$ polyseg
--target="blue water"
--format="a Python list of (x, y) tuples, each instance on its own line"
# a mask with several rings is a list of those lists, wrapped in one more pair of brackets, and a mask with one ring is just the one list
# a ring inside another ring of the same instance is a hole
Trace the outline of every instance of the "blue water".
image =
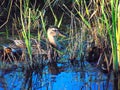
[[(49, 72), (48, 67), (45, 67), (42, 73), (42, 77), (40, 74), (33, 72), (32, 75), (32, 85), (31, 83), (32, 90), (106, 90), (106, 87), (109, 90), (113, 90), (113, 84), (110, 80), (109, 84), (107, 81), (108, 76), (103, 73), (97, 69), (95, 68), (94, 68), (88, 64), (83, 68), (79, 67), (69, 66), (68, 67), (63, 70), (65, 71), (60, 72), (56, 75), (53, 75)], [(25, 84), (26, 84), (25, 89), (27, 89), (28, 88), (29, 78), (27, 83), (25, 83), (25, 78), (26, 80), (24, 73), (21, 71), (13, 71), (9, 73), (2, 75), (1, 73), (0, 84), (0, 90), (21, 90), (24, 85)]]

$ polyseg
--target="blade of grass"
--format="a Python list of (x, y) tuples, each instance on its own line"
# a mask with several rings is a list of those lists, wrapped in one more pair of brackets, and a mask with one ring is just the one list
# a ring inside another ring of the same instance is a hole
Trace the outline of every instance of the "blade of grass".
[(117, 42), (117, 50), (118, 58), (119, 70), (120, 68), (120, 4), (119, 2), (118, 13), (118, 29), (116, 33), (117, 35), (116, 34)]
[[(117, 42), (118, 44), (116, 35), (117, 31), (117, 25), (116, 27), (117, 23), (117, 12), (118, 8), (117, 10), (118, 6), (118, 0), (116, 0), (116, 2), (113, 1), (115, 0), (111, 0), (111, 4), (112, 14), (112, 35), (114, 35), (114, 38), (112, 38), (113, 40), (112, 41), (113, 45), (112, 49), (113, 47), (113, 55), (114, 53), (113, 58), (113, 68), (115, 72), (118, 72), (118, 59), (117, 46), (118, 48), (117, 44)], [(115, 6), (114, 7), (114, 5), (115, 5)]]
[[(114, 26), (113, 26), (115, 22), (114, 20), (115, 16), (114, 15), (114, 11), (112, 11), (112, 30), (110, 27), (110, 23), (108, 17), (107, 19), (107, 14), (106, 16), (104, 5), (105, 7), (104, 0), (102, 0), (102, 6), (101, 6), (103, 18), (103, 23), (105, 23), (107, 31), (108, 31), (108, 33), (110, 40), (112, 48), (113, 64), (113, 67), (114, 71), (118, 71), (118, 65), (117, 60), (118, 62), (117, 57), (117, 48), (116, 43), (117, 45), (116, 38), (116, 30)], [(112, 4), (113, 6), (112, 0), (111, 1), (111, 7), (113, 8), (113, 7)], [(113, 37), (114, 37), (114, 38), (113, 39)], [(112, 9), (112, 10), (113, 10), (113, 9)]]
[(61, 26), (64, 14), (65, 13), (63, 13), (58, 23), (57, 27), (59, 28)]
[(82, 20), (89, 29), (91, 29), (91, 25), (90, 24), (84, 17), (80, 12), (79, 9), (78, 11), (76, 7), (75, 9), (80, 17), (81, 17)]
[[(27, 5), (26, 8), (24, 8), (29, 10), (28, 13), (29, 11), (28, 18), (28, 26), (26, 25), (27, 23), (24, 23), (23, 15), (25, 18), (26, 16), (27, 18), (27, 13), (26, 12), (23, 14), (22, 5), (22, 0), (20, 0), (20, 14), (22, 26), (22, 31), (23, 29), (22, 34), (25, 41), (26, 46), (28, 51), (28, 54), (30, 58), (31, 61), (32, 59), (31, 47), (30, 40), (30, 21), (31, 23), (30, 16), (30, 11), (31, 13), (30, 9), (28, 9), (28, 6), (27, 8), (28, 4), (25, 5)], [(28, 10), (24, 10), (26, 11), (27, 11)], [(28, 3), (27, 1), (26, 3)], [(25, 6), (24, 5), (24, 7), (25, 7)], [(27, 27), (26, 28), (26, 26), (27, 26)]]
[(44, 19), (44, 12), (41, 11), (39, 12), (42, 24), (43, 32), (44, 30), (45, 37), (47, 37), (47, 34), (45, 26), (46, 26), (46, 23)]

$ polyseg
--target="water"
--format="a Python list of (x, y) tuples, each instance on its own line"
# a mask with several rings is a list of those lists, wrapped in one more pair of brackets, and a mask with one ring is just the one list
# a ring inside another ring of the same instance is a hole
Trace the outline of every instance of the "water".
[[(113, 90), (113, 83), (109, 77), (108, 79), (108, 75), (103, 73), (99, 70), (97, 68), (93, 67), (88, 63), (86, 61), (85, 66), (73, 66), (70, 64), (69, 63), (65, 64), (56, 64), (45, 66), (43, 69), (39, 69), (36, 73), (36, 69), (34, 70), (22, 70), (18, 69), (10, 71), (5, 71), (1, 70), (0, 75), (0, 90), (21, 90), (25, 89), (25, 90), (29, 88), (29, 89), (36, 90)], [(110, 77), (112, 77), (111, 75)], [(6, 72), (8, 73), (5, 73)]]

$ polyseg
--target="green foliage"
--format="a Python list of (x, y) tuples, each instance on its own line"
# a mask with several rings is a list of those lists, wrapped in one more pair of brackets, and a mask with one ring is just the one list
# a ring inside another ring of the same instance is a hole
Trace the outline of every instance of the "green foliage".
[[(117, 42), (118, 44), (117, 39), (116, 34), (117, 36), (116, 32), (117, 34), (117, 25), (118, 11), (118, 0), (116, 0), (116, 2), (113, 1), (115, 0), (111, 0), (111, 4), (112, 14), (112, 26), (111, 30), (112, 28), (112, 33), (110, 35), (111, 37), (109, 38), (113, 39), (111, 41), (112, 48), (113, 58), (113, 67), (114, 71), (118, 71), (118, 63), (117, 50)], [(115, 38), (112, 38), (113, 37)]]
[[(30, 40), (31, 36), (30, 31), (31, 27), (30, 23), (31, 25), (31, 10), (28, 6), (28, 2), (29, 4), (28, 0), (25, 0), (24, 3), (24, 13), (22, 10), (22, 0), (20, 3), (20, 16), (21, 14), (20, 18), (21, 16), (22, 30), (22, 34), (27, 48), (30, 59), (31, 61), (32, 59), (31, 45)], [(25, 21), (25, 22), (24, 23), (24, 21)], [(28, 23), (27, 24), (27, 22), (28, 22)]]

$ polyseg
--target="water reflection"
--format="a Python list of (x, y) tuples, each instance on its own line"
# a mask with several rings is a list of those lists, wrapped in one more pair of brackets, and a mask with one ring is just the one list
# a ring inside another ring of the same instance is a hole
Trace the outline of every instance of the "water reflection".
[[(110, 76), (106, 75), (101, 72), (96, 68), (92, 68), (92, 66), (88, 64), (84, 65), (86, 66), (82, 68), (78, 67), (75, 67), (71, 65), (66, 64), (62, 64), (58, 65), (57, 63), (53, 63), (52, 65), (51, 63), (49, 64), (43, 68), (43, 67), (38, 68), (38, 66), (33, 68), (23, 70), (17, 69), (12, 71), (8, 73), (3, 73), (2, 69), (0, 72), (0, 90), (24, 90), (28, 89), (33, 90), (107, 90), (113, 90), (113, 84), (111, 80), (110, 81)], [(109, 84), (108, 82), (109, 80)]]

